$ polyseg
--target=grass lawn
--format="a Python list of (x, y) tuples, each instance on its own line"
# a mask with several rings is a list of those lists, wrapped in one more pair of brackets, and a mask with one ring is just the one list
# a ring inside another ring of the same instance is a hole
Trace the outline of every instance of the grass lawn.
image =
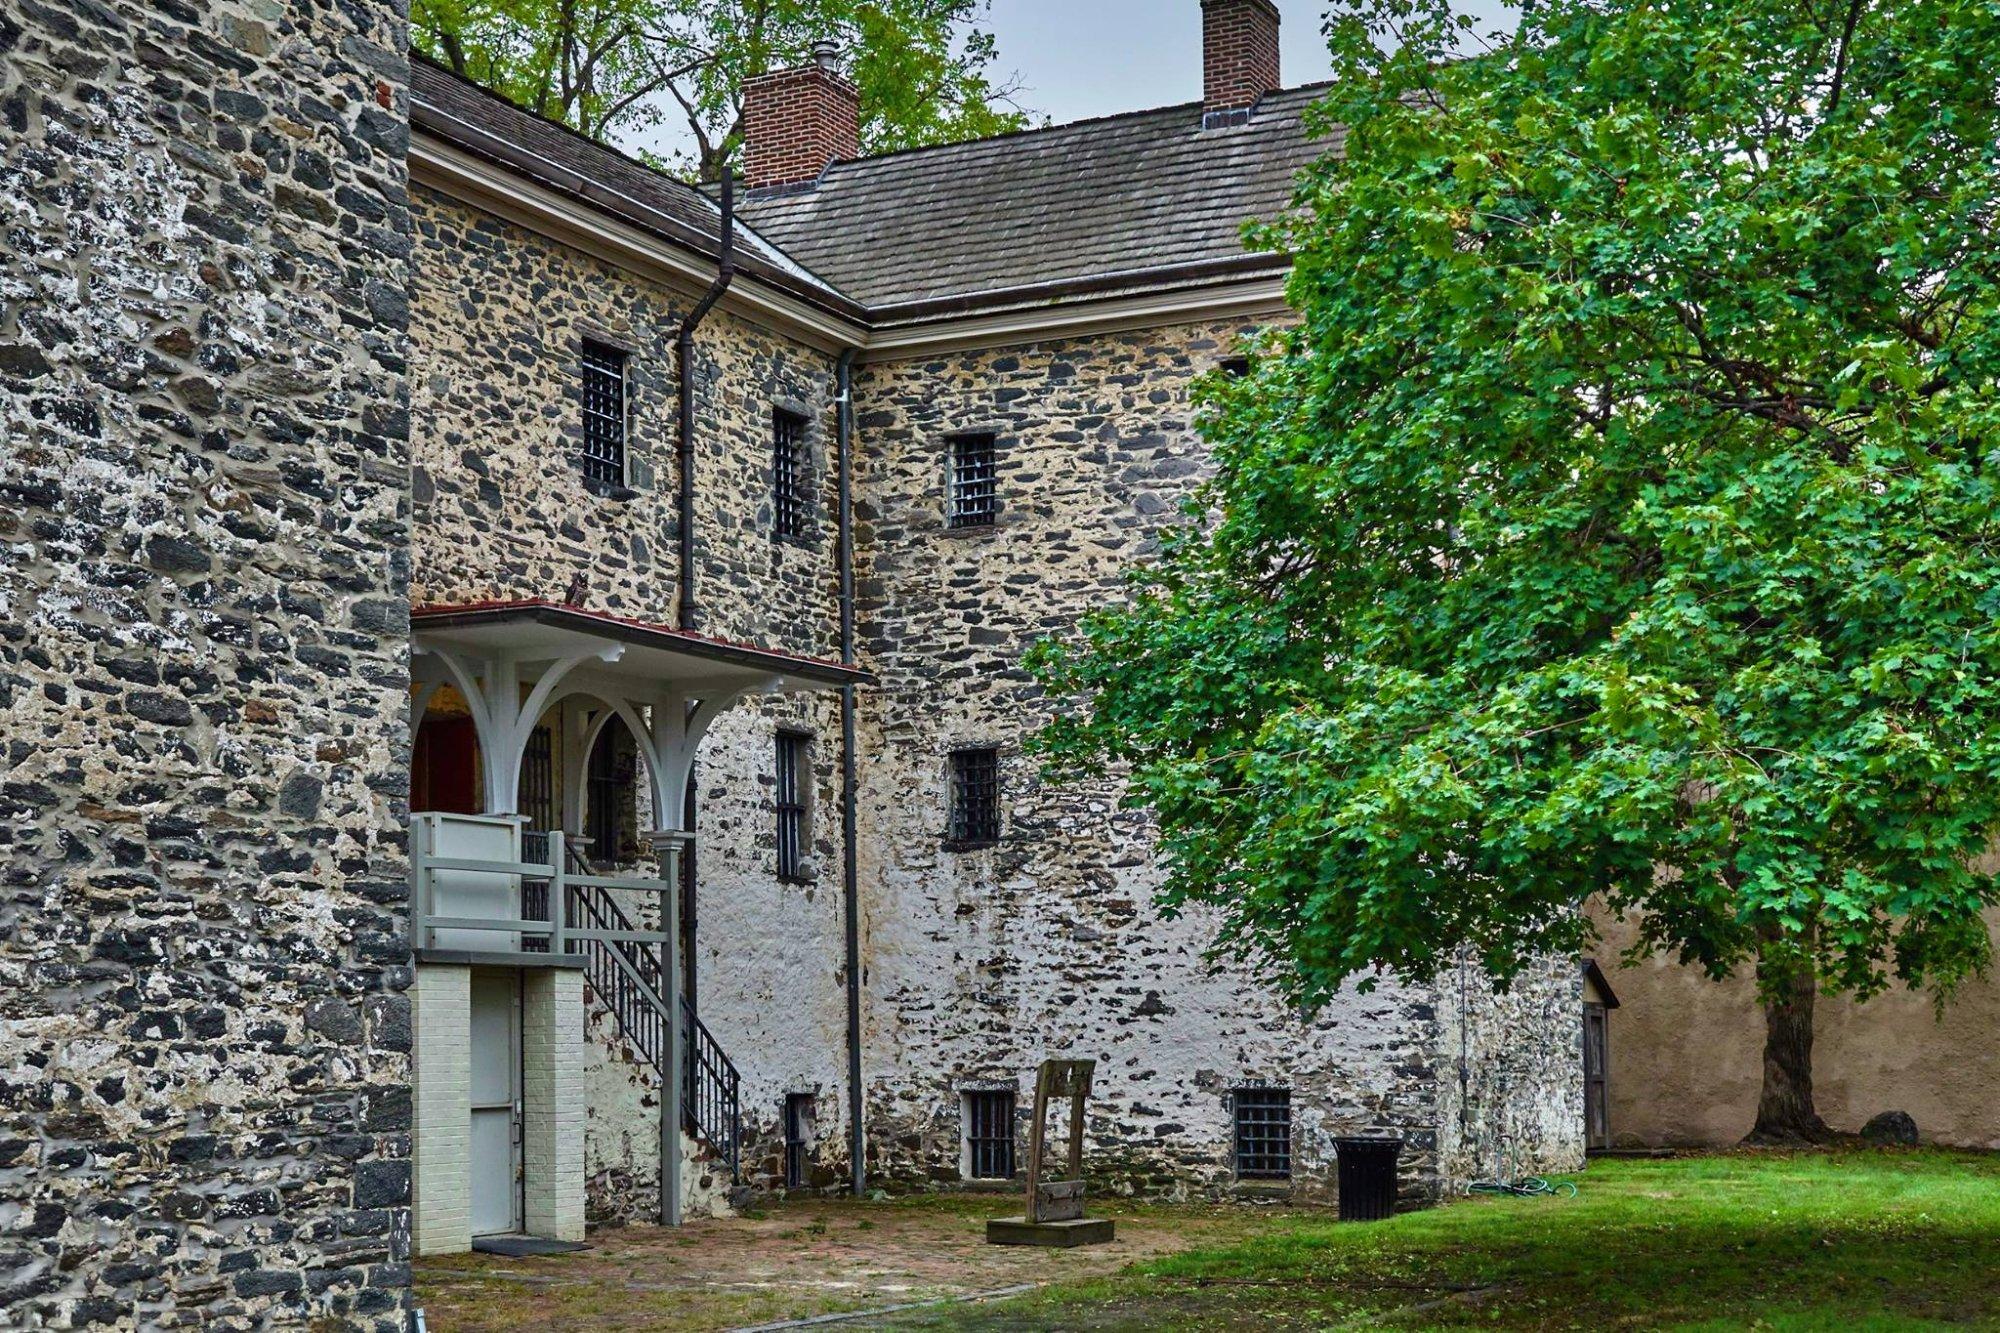
[[(984, 1245), (983, 1219), (1020, 1210), (1015, 1196), (949, 1195), (869, 1203), (827, 1199), (782, 1203), (743, 1218), (700, 1221), (678, 1231), (639, 1227), (594, 1232), (589, 1252), (521, 1261), (474, 1255), (419, 1262), (415, 1282), (435, 1333), (638, 1333), (643, 1330), (712, 1330), (844, 1312), (876, 1312), (829, 1328), (1005, 1331), (1397, 1328), (1823, 1330), (1852, 1333), (1968, 1326), (2000, 1330), (2000, 1154), (1845, 1150), (1596, 1162), (1578, 1178), (1575, 1198), (1476, 1198), (1374, 1224), (1339, 1224), (1318, 1212), (1097, 1201), (1091, 1211), (1119, 1219), (1116, 1245), (1061, 1252)], [(955, 1303), (893, 1311), (927, 1299)]]
[(1966, 1326), (2000, 1328), (2000, 1157), (1935, 1151), (1848, 1151), (1796, 1154), (1747, 1153), (1687, 1159), (1601, 1161), (1579, 1177), (1576, 1198), (1474, 1199), (1376, 1224), (1343, 1226), (1313, 1218), (1275, 1218), (1253, 1238), (1146, 1261), (1116, 1275), (1051, 1286), (1025, 1298), (910, 1314), (876, 1327), (983, 1330), (1442, 1327), (1841, 1330), (1845, 1333)]

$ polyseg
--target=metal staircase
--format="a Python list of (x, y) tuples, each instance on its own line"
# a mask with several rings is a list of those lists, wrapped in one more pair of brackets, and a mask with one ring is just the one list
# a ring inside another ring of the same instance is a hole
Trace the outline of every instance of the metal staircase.
[[(623, 1036), (656, 1072), (664, 1074), (666, 1005), (661, 945), (587, 939), (570, 943), (583, 945), (587, 982), (614, 1017)], [(676, 997), (683, 1032), (682, 1111), (685, 1130), (719, 1155), (728, 1165), (733, 1183), (740, 1179), (741, 1126), (740, 1074), (683, 994)], [(592, 884), (565, 884), (572, 922), (579, 928), (594, 931), (637, 933), (609, 890)], [(547, 919), (547, 892), (544, 884), (540, 901), (524, 896), (523, 909), (527, 919)], [(579, 848), (567, 847), (568, 870), (587, 877), (594, 873)], [(547, 855), (544, 847), (524, 846), (524, 859), (541, 861)]]

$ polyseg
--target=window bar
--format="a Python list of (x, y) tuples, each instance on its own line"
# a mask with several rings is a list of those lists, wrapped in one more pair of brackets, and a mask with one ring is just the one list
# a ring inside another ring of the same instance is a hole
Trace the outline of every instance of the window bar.
[(952, 755), (952, 802), (949, 838), (955, 843), (976, 844), (998, 842), (1000, 829), (998, 752), (990, 747), (955, 751)]
[(954, 529), (991, 525), (997, 517), (997, 472), (995, 439), (991, 434), (955, 436), (951, 442), (951, 449), (948, 523)]
[(626, 412), (626, 354), (615, 349), (586, 340), (582, 350), (583, 445), (580, 464), (585, 477), (614, 487), (625, 484)]
[(806, 491), (805, 442), (806, 420), (796, 413), (780, 410), (774, 414), (773, 442), (774, 466), (774, 527), (777, 536), (798, 537), (806, 535), (808, 499)]
[(975, 1091), (966, 1094), (968, 1114), (967, 1136), (970, 1174), (974, 1179), (1011, 1179), (1015, 1173), (1015, 1138), (1014, 1129), (1015, 1093), (1008, 1091)]
[(1280, 1088), (1238, 1088), (1234, 1092), (1235, 1165), (1237, 1177), (1244, 1179), (1289, 1179), (1291, 1175), (1291, 1111), (1289, 1090)]

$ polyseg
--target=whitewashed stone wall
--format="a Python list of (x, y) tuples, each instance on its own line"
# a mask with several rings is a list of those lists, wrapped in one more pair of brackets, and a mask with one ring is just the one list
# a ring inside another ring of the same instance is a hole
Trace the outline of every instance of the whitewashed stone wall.
[[(865, 1078), (872, 1177), (895, 1184), (959, 1178), (961, 1091), (1005, 1084), (1022, 1092), (1044, 1055), (1089, 1054), (1101, 1062), (1090, 1137), (1097, 1174), (1115, 1188), (1167, 1194), (1228, 1187), (1231, 1090), (1260, 1081), (1293, 1088), (1300, 1192), (1311, 1195), (1331, 1182), (1331, 1139), (1357, 1130), (1401, 1132), (1412, 1190), (1432, 1193), (1469, 1158), (1445, 1128), (1459, 1072), (1436, 989), (1386, 981), (1307, 1020), (1285, 1009), (1265, 977), (1205, 961), (1213, 925), (1199, 913), (1166, 923), (1151, 904), (1159, 878), (1144, 817), (1117, 810), (1115, 788), (1046, 790), (1019, 748), (1045, 707), (1018, 664), (1027, 646), (1112, 595), (1208, 467), (1188, 396), (1193, 378), (1235, 350), (1247, 327), (1215, 323), (860, 368), (856, 388), (862, 661), (882, 682), (862, 691), (860, 846), (866, 999)], [(591, 605), (667, 624), (675, 617), (671, 330), (689, 298), (419, 190), (413, 453), (416, 469), (415, 597), (423, 602), (556, 595), (582, 570)], [(737, 707), (705, 741), (697, 782), (700, 853), (696, 963), (700, 1012), (742, 1070), (746, 1180), (767, 1189), (782, 1183), (782, 1106), (787, 1093), (814, 1095), (813, 1183), (836, 1184), (845, 1173), (846, 1109), (837, 709), (830, 698), (797, 697)], [(703, 629), (726, 637), (830, 658), (836, 652), (831, 359), (721, 313), (702, 329), (700, 485)], [(619, 1052), (609, 1015), (593, 1012), (588, 1161), (592, 1218), (639, 1221), (657, 1206), (657, 1086)], [(633, 496), (598, 495), (575, 470), (577, 344), (586, 333), (629, 348), (636, 395)], [(971, 742), (999, 744), (1005, 759), (1007, 835), (992, 851), (945, 851), (947, 750)], [(770, 410), (778, 402), (809, 411), (822, 505), (813, 541), (770, 538)], [(775, 874), (773, 752), (779, 726), (814, 735), (813, 877), (786, 883)], [(946, 532), (942, 509), (947, 433), (990, 428), (999, 434), (1003, 517), (993, 531)], [(1510, 1077), (1507, 1104), (1537, 1165), (1570, 1165), (1567, 1091), (1554, 1089), (1558, 1060)], [(1502, 1007), (1488, 1023), (1481, 997), (1465, 1067), (1468, 1105), (1497, 1096), (1492, 1052), (1533, 1035), (1534, 1015)]]
[[(1285, 1009), (1266, 978), (1239, 964), (1210, 965), (1213, 924), (1202, 912), (1165, 922), (1151, 903), (1160, 879), (1145, 818), (1117, 808), (1116, 787), (1045, 788), (1019, 746), (1047, 707), (1019, 664), (1027, 646), (1120, 593), (1123, 571), (1153, 552), (1158, 534), (1209, 468), (1188, 394), (1194, 377), (1235, 352), (1250, 328), (1215, 323), (872, 366), (859, 387), (865, 661), (882, 679), (865, 697), (861, 872), (867, 895), (868, 1038), (866, 1064), (872, 1171), (891, 1180), (957, 1179), (962, 1090), (1009, 1084), (1027, 1092), (1034, 1066), (1045, 1056), (1090, 1056), (1099, 1062), (1090, 1140), (1096, 1174), (1113, 1187), (1152, 1191), (1228, 1185), (1232, 1088), (1267, 1083), (1293, 1089), (1297, 1183), (1304, 1194), (1331, 1187), (1331, 1139), (1354, 1131), (1401, 1133), (1411, 1190), (1433, 1193), (1468, 1160), (1457, 1139), (1443, 1140), (1445, 1082), (1457, 1083), (1456, 1029), (1448, 1063), (1437, 990), (1384, 979), (1373, 993), (1350, 992), (1309, 1020)], [(1514, 1042), (1555, 1043), (1559, 1057), (1514, 1070), (1505, 1118), (1526, 1162), (1543, 1168), (1581, 1164), (1581, 1091), (1573, 1072), (1575, 1011), (1546, 1016), (1504, 1004), (1490, 1023), (1476, 1000), (1465, 1082), (1471, 1103), (1497, 1098), (1498, 1057)], [(950, 749), (995, 744), (1002, 752), (1006, 823), (999, 847), (966, 853), (943, 847)], [(992, 529), (947, 530), (943, 516), (948, 434), (974, 429), (996, 433), (1002, 514)]]
[(94, 1), (0, 5), (0, 814), (0, 1326), (242, 1329), (315, 1325), (402, 1330), (408, 1300), (410, 1040), (403, 802), (407, 788), (406, 68), (402, 6), (389, 0), (277, 4), (254, 0)]
[[(678, 593), (673, 332), (695, 295), (641, 278), (419, 188), (413, 310), (414, 601), (445, 602), (560, 596), (578, 571), (588, 580), (587, 606), (662, 624), (675, 623)], [(830, 697), (741, 702), (709, 733), (697, 768), (699, 879), (695, 965), (700, 1013), (743, 1073), (742, 1108), (762, 1170), (778, 1171), (783, 1094), (819, 1088), (823, 1141), (844, 1160), (845, 1007), (842, 981), (837, 706)], [(828, 659), (838, 657), (832, 358), (747, 323), (718, 309), (698, 332), (697, 551), (703, 633)], [(587, 1164), (590, 1216), (599, 1222), (642, 1221), (658, 1215), (658, 1079), (619, 1040), (615, 1018), (591, 1000)], [(586, 335), (626, 348), (632, 393), (631, 494), (612, 497), (578, 473), (577, 354)], [(775, 734), (780, 725), (813, 735), (813, 879), (782, 883), (775, 872)], [(803, 541), (772, 538), (772, 410), (778, 406), (807, 413), (818, 518)], [(697, 1153), (685, 1178), (694, 1210), (712, 1210), (731, 1183), (710, 1157)]]

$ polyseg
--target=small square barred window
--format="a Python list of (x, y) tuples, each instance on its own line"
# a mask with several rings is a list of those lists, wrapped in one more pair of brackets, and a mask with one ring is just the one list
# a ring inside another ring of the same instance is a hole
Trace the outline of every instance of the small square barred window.
[(808, 837), (806, 791), (810, 772), (809, 739), (802, 734), (780, 733), (777, 739), (776, 762), (777, 856), (779, 877), (799, 880), (805, 877)]
[(580, 465), (586, 478), (612, 486), (624, 486), (626, 478), (626, 436), (627, 422), (626, 377), (627, 355), (618, 349), (587, 340), (582, 347), (583, 444)]
[(1000, 799), (998, 750), (991, 748), (955, 750), (951, 755), (951, 803), (948, 840), (954, 844), (979, 845), (996, 843), (1000, 835)]
[(992, 525), (998, 513), (996, 441), (991, 433), (954, 436), (950, 442), (951, 449), (948, 506), (948, 520), (950, 528), (957, 529)]
[(964, 1095), (967, 1176), (972, 1179), (1011, 1179), (1015, 1174), (1015, 1093), (1004, 1091), (968, 1091)]
[(1234, 1117), (1235, 1172), (1239, 1179), (1283, 1180), (1291, 1177), (1291, 1149), (1292, 1135), (1290, 1091), (1282, 1088), (1238, 1088), (1233, 1095)]
[(773, 422), (774, 530), (778, 537), (797, 538), (807, 535), (810, 511), (809, 479), (806, 450), (807, 420), (799, 414), (780, 409), (774, 412)]

